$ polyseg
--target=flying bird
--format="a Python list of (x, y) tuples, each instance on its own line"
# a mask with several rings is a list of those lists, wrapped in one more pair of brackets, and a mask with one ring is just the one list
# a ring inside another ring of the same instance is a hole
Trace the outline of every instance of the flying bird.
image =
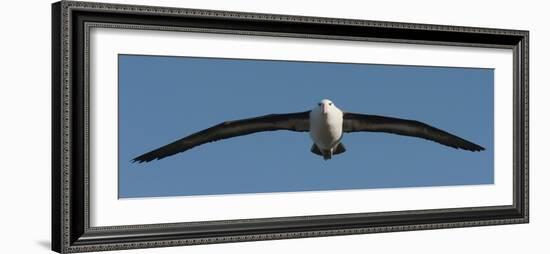
[(308, 132), (313, 142), (311, 152), (322, 157), (326, 160), (331, 159), (333, 155), (344, 153), (346, 149), (342, 143), (343, 133), (358, 132), (382, 132), (426, 139), (457, 149), (472, 151), (481, 151), (486, 149), (478, 145), (442, 130), (418, 121), (382, 116), (344, 112), (335, 106), (333, 102), (324, 98), (316, 107), (309, 111), (283, 114), (271, 114), (263, 116), (233, 121), (227, 121), (195, 133), (137, 157), (131, 161), (139, 163), (162, 159), (207, 143), (250, 134), (258, 132), (283, 130), (299, 132)]

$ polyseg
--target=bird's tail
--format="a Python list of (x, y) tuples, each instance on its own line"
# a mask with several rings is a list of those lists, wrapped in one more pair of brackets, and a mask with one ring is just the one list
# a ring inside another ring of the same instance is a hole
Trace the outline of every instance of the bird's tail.
[(324, 160), (328, 160), (332, 158), (332, 155), (335, 155), (343, 153), (347, 150), (346, 149), (342, 143), (339, 143), (336, 147), (332, 152), (329, 150), (321, 151), (314, 143), (311, 148), (311, 152), (318, 155), (323, 157)]

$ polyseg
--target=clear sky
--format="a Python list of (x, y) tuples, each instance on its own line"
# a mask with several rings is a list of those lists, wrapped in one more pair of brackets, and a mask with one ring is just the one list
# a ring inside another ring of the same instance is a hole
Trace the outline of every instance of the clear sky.
[[(119, 55), (119, 198), (142, 197), (308, 191), (457, 185), (492, 184), (494, 179), (493, 162), (493, 96), (494, 72), (490, 69), (327, 63), (128, 55)], [(348, 112), (383, 115), (421, 121), (459, 136), (487, 148), (482, 153), (457, 150), (427, 140), (382, 133), (344, 133), (343, 143), (348, 151), (327, 161), (310, 152), (312, 141), (307, 133), (282, 131), (258, 133), (206, 144), (176, 155), (148, 163), (130, 163), (132, 158), (188, 135), (227, 120), (234, 120), (274, 113), (302, 112), (313, 108), (323, 97), (332, 100), (338, 108)]]

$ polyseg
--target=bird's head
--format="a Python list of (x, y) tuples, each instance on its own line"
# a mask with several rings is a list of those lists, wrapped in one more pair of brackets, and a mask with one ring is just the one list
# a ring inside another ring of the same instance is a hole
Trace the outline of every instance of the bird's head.
[(331, 101), (327, 99), (323, 99), (318, 103), (318, 107), (322, 113), (322, 114), (327, 115), (330, 111), (335, 109), (336, 108), (332, 101)]

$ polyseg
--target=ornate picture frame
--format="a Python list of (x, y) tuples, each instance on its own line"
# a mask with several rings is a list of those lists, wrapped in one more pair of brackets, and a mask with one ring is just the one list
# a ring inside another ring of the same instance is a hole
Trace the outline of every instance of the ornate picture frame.
[[(62, 1), (52, 4), (52, 249), (57, 252), (66, 253), (233, 242), (387, 232), (524, 223), (529, 222), (529, 175), (528, 171), (529, 147), (529, 99), (528, 95), (529, 73), (529, 31), (358, 20), (250, 13), (114, 4)], [(94, 212), (93, 193), (89, 188), (97, 178), (90, 177), (90, 137), (93, 133), (90, 121), (93, 108), (90, 103), (90, 96), (103, 96), (90, 91), (90, 30), (95, 28), (148, 31), (185, 32), (290, 38), (302, 38), (341, 41), (391, 43), (410, 45), (462, 47), (480, 49), (502, 49), (511, 51), (513, 97), (512, 108), (507, 110), (512, 120), (512, 165), (508, 165), (513, 173), (511, 204), (447, 208), (309, 215), (301, 215), (265, 218), (246, 218), (223, 220), (185, 221), (167, 223), (125, 224), (105, 226), (95, 226), (89, 221)]]

